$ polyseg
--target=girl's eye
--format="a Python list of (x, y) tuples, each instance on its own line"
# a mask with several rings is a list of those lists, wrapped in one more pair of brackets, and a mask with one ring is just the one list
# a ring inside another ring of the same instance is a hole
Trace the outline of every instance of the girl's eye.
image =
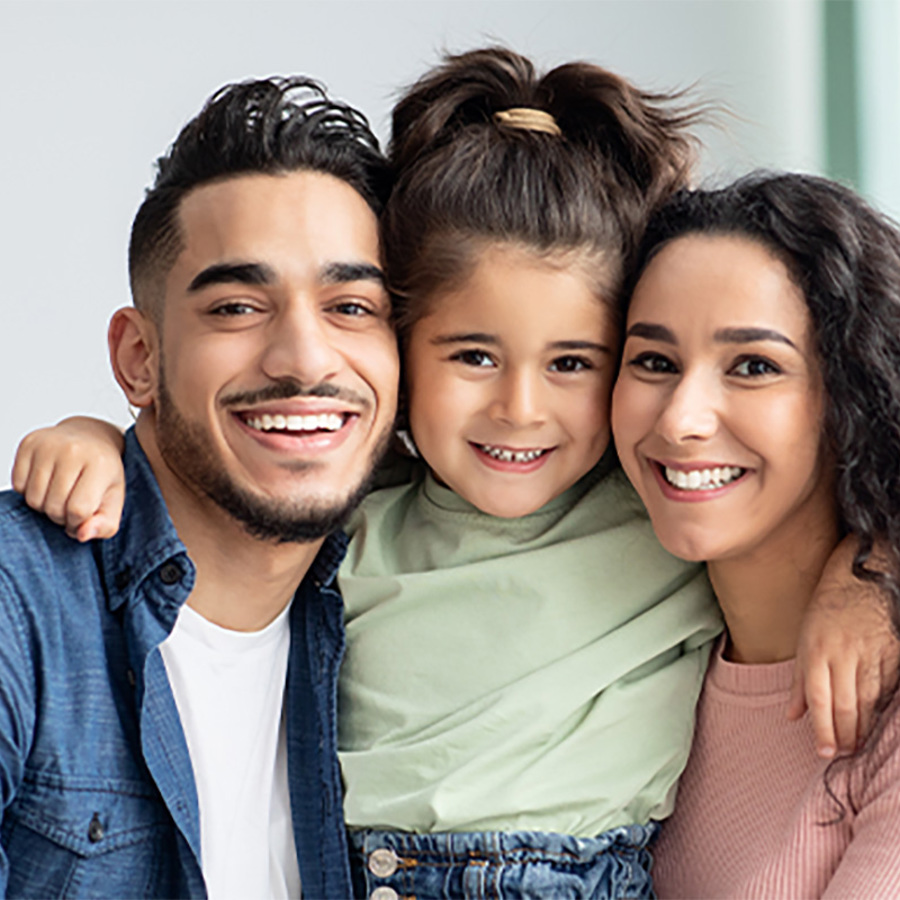
[(256, 307), (248, 303), (240, 301), (231, 301), (220, 305), (214, 308), (210, 311), (212, 315), (225, 317), (234, 316), (239, 316), (251, 314), (257, 311)]
[(469, 366), (478, 367), (490, 367), (495, 364), (493, 359), (487, 352), (476, 349), (469, 349), (456, 352), (449, 359), (457, 361)]
[(553, 360), (549, 367), (551, 371), (563, 373), (573, 373), (593, 368), (591, 361), (583, 357), (577, 356), (563, 356)]
[(668, 374), (677, 373), (677, 367), (674, 362), (664, 355), (657, 352), (648, 351), (639, 354), (628, 362), (628, 366), (654, 374)]
[(743, 377), (757, 377), (775, 374), (780, 374), (781, 371), (779, 367), (764, 357), (746, 357), (735, 364), (731, 370), (731, 374)]

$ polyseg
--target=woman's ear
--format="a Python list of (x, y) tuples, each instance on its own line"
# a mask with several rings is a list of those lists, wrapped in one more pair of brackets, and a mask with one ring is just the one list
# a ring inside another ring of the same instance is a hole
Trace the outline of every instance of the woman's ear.
[(156, 398), (159, 356), (159, 335), (156, 325), (143, 313), (133, 307), (126, 307), (116, 311), (111, 320), (108, 332), (108, 343), (112, 367), (116, 379), (132, 406), (140, 408), (150, 407)]

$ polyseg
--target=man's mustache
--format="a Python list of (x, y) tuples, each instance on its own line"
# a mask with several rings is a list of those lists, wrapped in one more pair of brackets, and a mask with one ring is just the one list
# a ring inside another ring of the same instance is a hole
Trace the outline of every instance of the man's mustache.
[(357, 407), (367, 408), (371, 405), (369, 399), (350, 389), (327, 382), (323, 382), (311, 387), (305, 387), (294, 378), (285, 377), (256, 390), (233, 393), (222, 398), (221, 402), (224, 407), (249, 406), (270, 401), (304, 397), (333, 398)]

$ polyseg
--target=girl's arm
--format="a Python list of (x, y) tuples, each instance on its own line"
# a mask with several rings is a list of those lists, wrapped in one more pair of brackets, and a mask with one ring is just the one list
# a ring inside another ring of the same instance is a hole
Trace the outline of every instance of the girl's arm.
[(66, 528), (67, 534), (80, 541), (110, 537), (117, 532), (124, 500), (124, 471), (121, 456), (125, 443), (121, 431), (113, 425), (93, 418), (77, 416), (63, 420), (58, 425), (33, 431), (23, 439), (18, 448), (12, 472), (12, 487), (22, 494), (29, 506)]
[(800, 718), (808, 707), (811, 713), (819, 756), (832, 758), (837, 751), (853, 752), (870, 731), (877, 699), (896, 685), (900, 663), (900, 643), (892, 627), (885, 598), (877, 585), (860, 581), (852, 575), (851, 566), (856, 548), (855, 538), (848, 535), (831, 556), (806, 614), (797, 652), (789, 718)]

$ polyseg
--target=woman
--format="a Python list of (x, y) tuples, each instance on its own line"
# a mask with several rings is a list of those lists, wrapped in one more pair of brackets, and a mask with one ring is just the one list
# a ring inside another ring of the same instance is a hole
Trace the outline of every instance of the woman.
[[(789, 723), (784, 716), (800, 624), (829, 554), (848, 531), (860, 540), (854, 570), (857, 578), (882, 582), (897, 626), (900, 601), (900, 233), (848, 190), (820, 178), (786, 175), (749, 177), (722, 191), (681, 194), (655, 217), (640, 251), (627, 316), (623, 362), (614, 397), (613, 426), (623, 466), (647, 506), (657, 535), (669, 552), (688, 560), (705, 560), (728, 630), (707, 674), (689, 767), (681, 783), (676, 809), (658, 846), (655, 880), (660, 896), (895, 896), (900, 894), (900, 856), (896, 848), (900, 813), (900, 720), (896, 701), (885, 695), (885, 709), (864, 750), (830, 765), (815, 760), (813, 732), (807, 721)], [(874, 541), (885, 539), (884, 576), (865, 566)]]

